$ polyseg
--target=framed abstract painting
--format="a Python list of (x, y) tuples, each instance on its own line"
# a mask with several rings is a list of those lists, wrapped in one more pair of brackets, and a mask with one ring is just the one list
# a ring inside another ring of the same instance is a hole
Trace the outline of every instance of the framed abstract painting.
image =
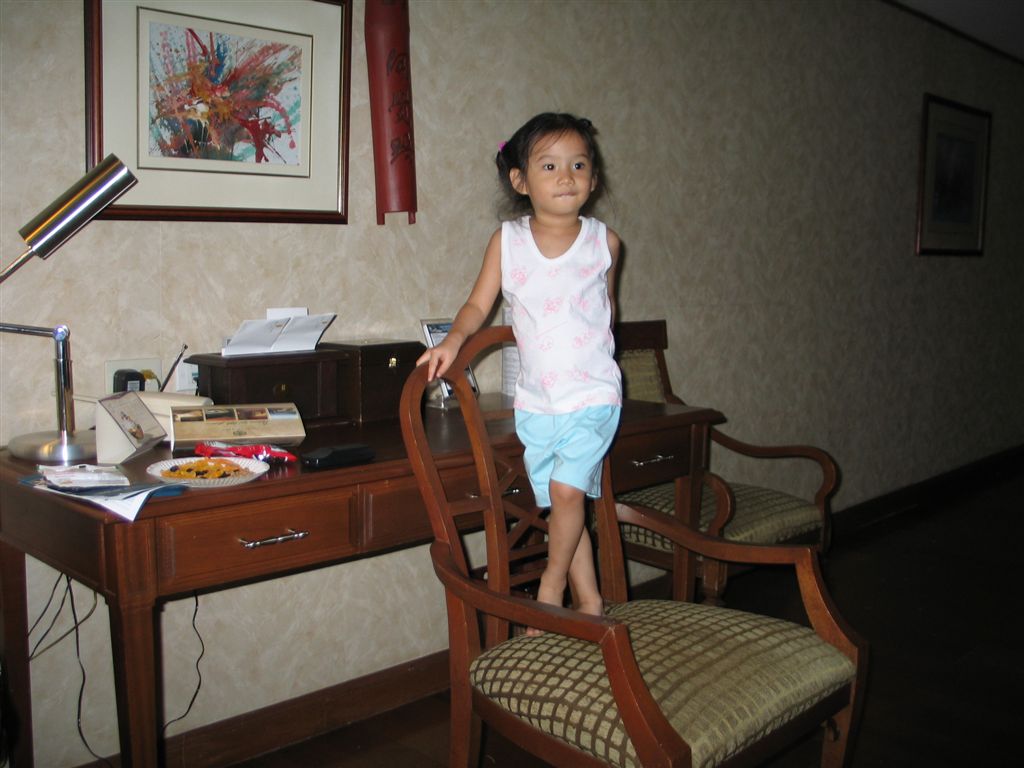
[(920, 155), (916, 250), (919, 255), (982, 255), (983, 249), (991, 120), (990, 113), (930, 94), (925, 94), (924, 101)]
[(101, 214), (102, 218), (327, 223), (347, 222), (349, 104), (352, 0), (294, 0), (290, 2), (162, 0), (85, 0), (86, 56), (86, 159), (89, 169), (110, 153), (116, 154), (140, 180), (134, 189)]

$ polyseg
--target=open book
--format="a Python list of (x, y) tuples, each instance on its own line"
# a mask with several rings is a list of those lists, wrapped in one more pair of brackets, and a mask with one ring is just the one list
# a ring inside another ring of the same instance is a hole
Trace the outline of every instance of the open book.
[(336, 317), (334, 313), (312, 315), (297, 315), (272, 319), (257, 319), (243, 321), (236, 332), (228, 339), (222, 350), (223, 356), (314, 350), (323, 334)]

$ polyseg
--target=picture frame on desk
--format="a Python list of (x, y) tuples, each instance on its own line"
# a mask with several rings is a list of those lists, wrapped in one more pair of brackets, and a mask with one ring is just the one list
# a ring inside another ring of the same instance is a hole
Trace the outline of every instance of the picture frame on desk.
[[(453, 318), (437, 318), (435, 319), (421, 319), (421, 327), (427, 347), (432, 348), (441, 343), (450, 331), (453, 322)], [(453, 392), (448, 382), (443, 379), (438, 379), (438, 383), (442, 397), (442, 401), (446, 401), (453, 397)], [(466, 376), (475, 393), (479, 395), (479, 387), (471, 367), (467, 366), (466, 371)]]
[(347, 223), (349, 118), (352, 0), (294, 0), (284, 3), (177, 0), (84, 0), (86, 35), (86, 163), (91, 168), (110, 152), (116, 154), (140, 181), (118, 204), (109, 206), (99, 217), (117, 219), (323, 223)]
[(916, 250), (918, 255), (982, 255), (983, 248), (991, 124), (991, 113), (928, 93), (924, 96), (920, 157)]

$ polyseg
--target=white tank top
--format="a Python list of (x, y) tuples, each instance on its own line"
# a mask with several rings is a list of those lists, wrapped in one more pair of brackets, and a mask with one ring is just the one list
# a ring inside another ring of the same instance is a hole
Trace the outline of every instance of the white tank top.
[(538, 248), (531, 232), (529, 216), (503, 223), (501, 249), (502, 293), (511, 310), (512, 324), (520, 357), (520, 370), (516, 385), (514, 407), (528, 412), (558, 414), (598, 405), (621, 405), (621, 374), (615, 361), (607, 278), (611, 262), (606, 226), (596, 219), (581, 217), (581, 232), (567, 252), (555, 258), (546, 258)]

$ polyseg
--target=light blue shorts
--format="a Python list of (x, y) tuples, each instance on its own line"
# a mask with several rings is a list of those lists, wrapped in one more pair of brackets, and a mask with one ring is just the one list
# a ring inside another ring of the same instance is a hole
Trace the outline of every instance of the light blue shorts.
[(518, 437), (525, 447), (524, 462), (538, 506), (542, 508), (550, 506), (549, 486), (552, 480), (575, 487), (596, 498), (600, 495), (602, 461), (617, 431), (621, 407), (608, 405), (589, 407), (565, 414), (544, 414), (515, 410), (515, 421)]

